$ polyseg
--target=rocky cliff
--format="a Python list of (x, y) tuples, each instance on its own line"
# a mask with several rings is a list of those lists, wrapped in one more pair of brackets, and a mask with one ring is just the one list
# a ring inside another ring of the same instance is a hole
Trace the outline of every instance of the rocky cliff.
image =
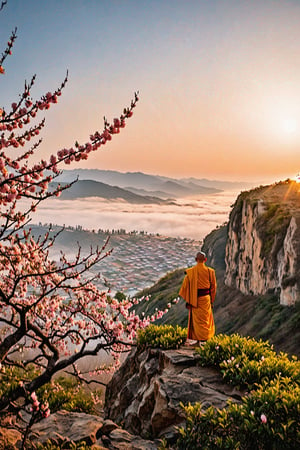
[(105, 401), (105, 413), (106, 417), (121, 425), (126, 430), (145, 439), (153, 439), (164, 438), (171, 442), (177, 435), (176, 426), (184, 425), (185, 421), (184, 413), (181, 404), (201, 402), (204, 409), (212, 405), (221, 408), (225, 407), (228, 399), (232, 399), (236, 402), (240, 402), (243, 394), (223, 381), (221, 373), (212, 367), (200, 367), (197, 363), (199, 358), (191, 348), (182, 348), (175, 350), (149, 349), (142, 350), (134, 349), (120, 368), (114, 375), (107, 387)]
[(238, 289), (245, 294), (258, 295), (273, 291), (279, 296), (281, 305), (292, 305), (300, 300), (300, 184), (289, 180), (269, 186), (262, 187), (240, 194), (231, 212), (229, 220), (225, 259), (226, 263), (225, 284)]

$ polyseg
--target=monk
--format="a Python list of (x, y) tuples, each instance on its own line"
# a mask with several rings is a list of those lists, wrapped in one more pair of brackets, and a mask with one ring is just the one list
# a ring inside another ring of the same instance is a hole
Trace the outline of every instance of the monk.
[(214, 336), (215, 332), (215, 327), (212, 308), (215, 299), (217, 284), (214, 269), (205, 265), (207, 259), (204, 252), (198, 252), (195, 258), (197, 264), (194, 266), (186, 270), (186, 274), (179, 292), (179, 294), (186, 302), (189, 310), (188, 331), (187, 339), (195, 341), (196, 340), (198, 345)]

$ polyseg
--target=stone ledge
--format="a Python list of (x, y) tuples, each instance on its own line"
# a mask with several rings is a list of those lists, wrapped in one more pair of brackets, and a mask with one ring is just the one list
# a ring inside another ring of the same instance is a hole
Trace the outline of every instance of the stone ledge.
[(153, 439), (166, 436), (175, 425), (183, 425), (185, 420), (183, 410), (179, 404), (201, 402), (204, 409), (212, 405), (219, 408), (225, 407), (229, 398), (240, 403), (243, 393), (225, 383), (221, 375), (215, 368), (201, 367), (197, 365), (199, 357), (193, 350), (187, 347), (174, 350), (147, 349), (143, 351), (132, 350), (123, 364), (113, 377), (107, 387), (104, 411), (105, 416), (113, 420), (131, 433), (147, 438)]

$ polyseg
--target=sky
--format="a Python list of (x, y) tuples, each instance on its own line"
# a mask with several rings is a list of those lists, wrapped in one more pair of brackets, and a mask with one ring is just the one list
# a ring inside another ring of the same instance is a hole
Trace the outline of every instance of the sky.
[(72, 168), (95, 168), (125, 172), (140, 172), (175, 177), (190, 177), (244, 181), (270, 182), (295, 176), (300, 170), (300, 0), (9, 0), (0, 13), (0, 44), (3, 51), (12, 29), (17, 26), (17, 38), (12, 55), (4, 61), (5, 75), (0, 76), (2, 84), (0, 106), (7, 109), (22, 91), (25, 80), (29, 81), (33, 74), (37, 75), (36, 84), (31, 93), (34, 98), (56, 88), (69, 70), (69, 80), (59, 103), (46, 112), (46, 125), (38, 157), (43, 158), (64, 147), (70, 148), (75, 141), (86, 142), (90, 134), (103, 128), (103, 115), (110, 119), (119, 116), (138, 90), (140, 99), (133, 116), (119, 135), (84, 162), (74, 164)]

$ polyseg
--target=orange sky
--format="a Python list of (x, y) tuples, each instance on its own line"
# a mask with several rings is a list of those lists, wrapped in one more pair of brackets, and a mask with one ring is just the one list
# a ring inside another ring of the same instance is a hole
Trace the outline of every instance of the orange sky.
[(299, 157), (300, 133), (300, 2), (295, 0), (282, 1), (278, 0), (158, 0), (66, 1), (52, 0), (47, 2), (11, 0), (1, 14), (0, 42), (5, 43), (13, 26), (18, 26), (18, 37), (13, 54), (6, 65), (6, 75), (1, 80), (3, 106), (9, 105), (21, 91), (24, 80), (37, 73), (36, 95), (55, 88), (64, 77), (66, 69), (70, 69), (70, 80), (58, 105), (48, 113), (41, 158), (65, 146), (70, 147), (75, 141), (84, 142), (91, 132), (102, 127), (102, 117), (114, 118), (128, 104), (135, 90), (140, 90), (140, 101), (126, 128), (105, 148), (77, 167), (134, 171), (180, 177), (190, 176), (222, 179), (270, 181), (295, 176), (300, 170)]

